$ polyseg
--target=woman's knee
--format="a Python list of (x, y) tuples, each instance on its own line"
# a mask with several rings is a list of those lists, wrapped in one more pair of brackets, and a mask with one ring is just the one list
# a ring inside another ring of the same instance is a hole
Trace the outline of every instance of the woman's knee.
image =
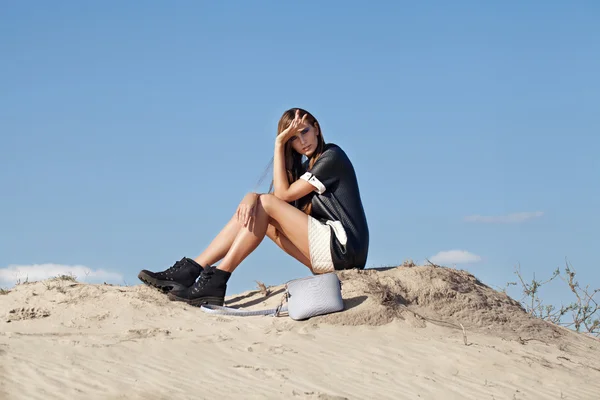
[(261, 194), (259, 197), (258, 201), (260, 205), (265, 211), (268, 214), (270, 214), (270, 210), (272, 210), (273, 206), (278, 200), (273, 194)]

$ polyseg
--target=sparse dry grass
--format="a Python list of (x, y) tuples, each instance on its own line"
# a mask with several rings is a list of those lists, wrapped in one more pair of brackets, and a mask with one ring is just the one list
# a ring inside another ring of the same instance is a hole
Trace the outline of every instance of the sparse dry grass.
[(30, 283), (28, 279), (28, 276), (26, 276), (24, 280), (21, 280), (21, 278), (18, 278), (15, 284), (16, 285), (22, 285)]
[(384, 306), (404, 305), (406, 302), (404, 298), (386, 284), (381, 283), (377, 283), (373, 281), (368, 281), (368, 290), (370, 294), (372, 294), (378, 303)]
[(66, 281), (77, 282), (76, 276), (70, 273), (71, 274), (65, 274), (59, 275), (51, 279), (54, 279), (52, 280)]
[[(56, 290), (63, 294), (66, 293), (66, 289), (65, 284), (67, 282), (77, 283), (77, 277), (71, 273), (67, 274), (61, 274), (51, 278), (44, 282), (45, 287), (49, 290)], [(23, 278), (16, 278), (15, 286), (24, 285), (35, 283), (35, 281), (29, 281), (28, 275)], [(5, 295), (11, 292), (11, 290), (7, 289), (0, 288), (0, 295)]]
[(55, 290), (62, 294), (66, 293), (67, 286), (69, 282), (73, 283), (77, 283), (76, 276), (69, 274), (64, 274), (51, 278), (44, 282), (44, 284), (47, 290)]
[(64, 286), (61, 282), (55, 282), (51, 280), (52, 281), (48, 281), (44, 282), (44, 286), (45, 286), (47, 290), (55, 290), (59, 292), (60, 293), (65, 294), (66, 290)]

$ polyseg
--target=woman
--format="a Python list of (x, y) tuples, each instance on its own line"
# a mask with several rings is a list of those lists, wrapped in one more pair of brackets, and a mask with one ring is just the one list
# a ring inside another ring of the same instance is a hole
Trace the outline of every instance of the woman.
[[(302, 109), (295, 108), (286, 111), (280, 119), (275, 143), (273, 180), (269, 194), (250, 193), (243, 198), (236, 213), (210, 244), (195, 260), (185, 257), (166, 270), (156, 273), (144, 270), (139, 273), (138, 278), (147, 284), (169, 291), (168, 296), (171, 300), (184, 302), (197, 306), (204, 304), (223, 305), (227, 282), (235, 268), (257, 247), (266, 235), (287, 253), (305, 265), (315, 274), (320, 274), (345, 269), (365, 267), (369, 243), (369, 232), (353, 165), (340, 147), (331, 143), (325, 144), (320, 125), (313, 115)], [(212, 266), (220, 260), (218, 267)]]

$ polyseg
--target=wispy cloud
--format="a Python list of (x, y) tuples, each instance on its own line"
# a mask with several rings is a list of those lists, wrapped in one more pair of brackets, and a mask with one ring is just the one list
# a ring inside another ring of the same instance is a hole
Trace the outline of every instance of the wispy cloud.
[(526, 221), (532, 219), (542, 217), (544, 213), (540, 211), (534, 212), (525, 212), (513, 213), (505, 215), (495, 216), (488, 216), (474, 215), (465, 217), (465, 220), (469, 222), (486, 223), (518, 223)]
[(464, 264), (475, 263), (481, 261), (481, 257), (477, 255), (464, 250), (451, 250), (447, 251), (441, 251), (428, 259), (433, 263), (442, 265), (457, 264)]
[(123, 277), (120, 273), (108, 271), (101, 269), (94, 270), (82, 265), (68, 265), (52, 264), (17, 265), (10, 265), (4, 268), (0, 268), (0, 285), (13, 285), (18, 281), (35, 281), (47, 279), (59, 275), (74, 275), (79, 281), (86, 282), (100, 282), (104, 281), (108, 282), (119, 283), (123, 281)]

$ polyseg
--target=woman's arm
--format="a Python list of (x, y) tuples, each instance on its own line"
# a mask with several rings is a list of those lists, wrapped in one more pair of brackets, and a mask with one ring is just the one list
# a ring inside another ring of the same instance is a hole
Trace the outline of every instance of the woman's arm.
[(280, 199), (289, 203), (303, 197), (316, 189), (314, 186), (306, 181), (301, 179), (299, 179), (290, 185), (286, 174), (285, 163), (285, 143), (281, 140), (276, 140), (274, 158), (274, 195)]

